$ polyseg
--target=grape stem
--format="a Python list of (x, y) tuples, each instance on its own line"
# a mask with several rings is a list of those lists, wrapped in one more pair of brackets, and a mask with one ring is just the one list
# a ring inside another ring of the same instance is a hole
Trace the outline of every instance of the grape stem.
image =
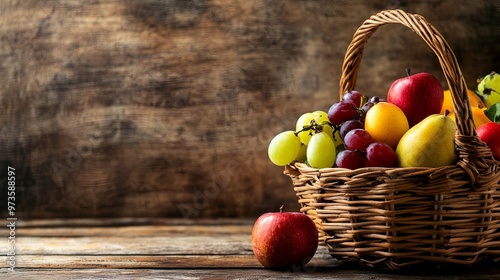
[(362, 108), (364, 104), (368, 101), (368, 97), (366, 95), (362, 95), (360, 103), (358, 108)]
[(356, 119), (364, 119), (364, 118), (366, 114), (366, 112), (360, 107), (361, 108), (357, 108), (356, 111)]
[(358, 149), (355, 149), (354, 152), (361, 153), (359, 154), (365, 155), (366, 153)]
[(318, 124), (314, 119), (309, 123), (311, 124), (303, 126), (303, 129), (294, 133), (296, 134), (294, 135), (298, 136), (298, 134), (305, 131), (309, 131), (314, 130), (315, 133), (321, 132), (323, 129), (322, 130), (322, 125)]
[(335, 139), (335, 133), (340, 130), (340, 126), (337, 126), (327, 121), (324, 121), (324, 122), (320, 124), (318, 123), (313, 119), (310, 123), (309, 125), (306, 125), (300, 130), (293, 133), (297, 136), (302, 132), (309, 131), (309, 132), (314, 131), (314, 133), (319, 133), (323, 131), (323, 127), (324, 125), (328, 125), (332, 128), (334, 129), (332, 137), (333, 136)]

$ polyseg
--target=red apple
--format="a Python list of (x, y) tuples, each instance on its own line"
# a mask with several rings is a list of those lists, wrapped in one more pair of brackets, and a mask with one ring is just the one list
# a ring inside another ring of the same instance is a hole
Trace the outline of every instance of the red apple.
[(489, 122), (491, 123), (486, 123), (479, 126), (476, 130), (478, 136), (482, 141), (486, 143), (491, 150), (494, 158), (497, 160), (500, 160), (500, 124), (495, 122)]
[(314, 223), (307, 215), (297, 212), (282, 212), (283, 205), (278, 212), (272, 212), (261, 215), (255, 222), (252, 232), (252, 243), (253, 251), (257, 259), (264, 267), (272, 269), (283, 269), (292, 268), (298, 266), (305, 266), (314, 255), (318, 245), (318, 232)]
[(388, 92), (387, 101), (396, 105), (404, 112), (411, 128), (413, 126), (431, 114), (439, 114), (443, 105), (444, 97), (443, 89), (439, 81), (433, 75), (424, 72), (410, 75), (410, 70), (407, 68), (407, 77), (401, 78), (393, 82)]

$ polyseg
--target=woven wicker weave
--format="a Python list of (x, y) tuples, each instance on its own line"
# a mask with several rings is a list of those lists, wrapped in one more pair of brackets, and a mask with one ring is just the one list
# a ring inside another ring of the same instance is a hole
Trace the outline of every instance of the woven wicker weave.
[(455, 165), (436, 168), (362, 168), (354, 170), (338, 168), (315, 169), (299, 162), (285, 167), (285, 174), (291, 177), (302, 211), (314, 220), (319, 230), (320, 244), (327, 246), (331, 255), (338, 259), (356, 261), (370, 267), (396, 269), (408, 268), (418, 264), (437, 267), (448, 264), (474, 265), (485, 259), (498, 261), (500, 257), (500, 171), (499, 162), (494, 160), (490, 150), (476, 135), (466, 90), (467, 86), (452, 50), (439, 32), (420, 15), (408, 14), (400, 10), (381, 11), (366, 20), (355, 33), (345, 56), (340, 86), (340, 94), (355, 88), (356, 78), (364, 47), (370, 36), (381, 26), (387, 24), (402, 24), (420, 36), (434, 52), (439, 61), (452, 94), (457, 122), (457, 134), (455, 139), (459, 160)]

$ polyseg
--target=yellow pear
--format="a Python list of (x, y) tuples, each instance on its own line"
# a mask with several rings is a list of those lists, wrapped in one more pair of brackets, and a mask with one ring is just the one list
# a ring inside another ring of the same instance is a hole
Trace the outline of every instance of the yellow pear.
[(456, 126), (452, 119), (444, 115), (438, 114), (434, 114), (427, 117), (408, 130), (402, 137), (399, 142), (396, 149), (396, 153), (398, 165), (402, 167), (437, 167), (451, 165), (456, 161), (457, 157), (455, 150), (455, 138)]

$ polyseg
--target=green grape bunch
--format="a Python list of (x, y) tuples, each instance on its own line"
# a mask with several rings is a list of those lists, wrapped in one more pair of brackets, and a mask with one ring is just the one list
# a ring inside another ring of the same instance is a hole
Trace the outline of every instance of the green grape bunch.
[(323, 168), (332, 167), (335, 162), (338, 147), (344, 145), (340, 137), (338, 128), (329, 122), (328, 115), (325, 111), (306, 112), (300, 116), (296, 123), (296, 131), (284, 131), (275, 136), (271, 141), (268, 147), (268, 155), (270, 159), (275, 165), (284, 166), (296, 162), (306, 163), (310, 166), (316, 168)]

